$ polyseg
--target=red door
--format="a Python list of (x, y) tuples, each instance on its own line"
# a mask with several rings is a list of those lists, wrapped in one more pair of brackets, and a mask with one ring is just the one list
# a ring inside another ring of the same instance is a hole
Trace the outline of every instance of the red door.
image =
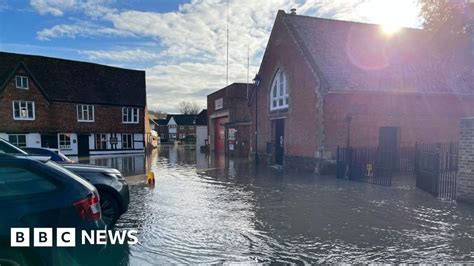
[(225, 125), (228, 121), (228, 117), (226, 116), (227, 117), (222, 117), (214, 119), (214, 133), (215, 152), (218, 153), (224, 153), (225, 151)]

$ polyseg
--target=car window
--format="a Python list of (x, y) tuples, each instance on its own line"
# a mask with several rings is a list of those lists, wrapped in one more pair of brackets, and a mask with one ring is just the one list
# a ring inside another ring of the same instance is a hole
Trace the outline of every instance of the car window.
[(28, 154), (33, 155), (49, 155), (49, 152), (45, 151), (46, 150), (36, 149), (31, 149), (27, 148), (22, 150), (26, 151)]
[(21, 196), (50, 192), (55, 190), (56, 186), (45, 178), (36, 173), (30, 171), (22, 168), (5, 166), (0, 166), (0, 197)]

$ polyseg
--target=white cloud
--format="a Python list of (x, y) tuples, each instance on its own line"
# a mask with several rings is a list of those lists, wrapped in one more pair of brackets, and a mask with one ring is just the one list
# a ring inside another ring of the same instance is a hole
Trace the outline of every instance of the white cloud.
[(87, 15), (93, 17), (98, 17), (104, 14), (112, 11), (113, 10), (106, 7), (112, 0), (31, 0), (30, 5), (42, 15), (46, 15), (49, 14), (55, 16), (63, 16), (67, 12), (83, 12)]
[(137, 49), (114, 51), (99, 50), (95, 51), (88, 50), (86, 51), (80, 51), (80, 53), (88, 56), (92, 60), (105, 60), (119, 62), (124, 62), (143, 61), (154, 60), (162, 58), (162, 54), (147, 51), (137, 48)]
[[(223, 65), (208, 63), (195, 63), (187, 62), (178, 64), (159, 64), (150, 68), (146, 69), (148, 100), (149, 108), (171, 112), (176, 112), (178, 103), (183, 100), (188, 101), (197, 102), (202, 108), (206, 108), (206, 95), (226, 85), (225, 76), (225, 69)], [(232, 64), (230, 67), (230, 80), (233, 82), (246, 82), (246, 67), (241, 64)], [(250, 73), (256, 73), (257, 67), (253, 66)]]
[(38, 11), (41, 15), (50, 14), (54, 16), (61, 16), (64, 14), (64, 10), (68, 10), (73, 8), (75, 3), (75, 0), (31, 0), (30, 5)]
[(63, 38), (89, 37), (108, 37), (112, 36), (127, 37), (132, 37), (136, 36), (133, 33), (113, 28), (99, 26), (97, 25), (84, 22), (76, 24), (70, 25), (64, 24), (56, 25), (51, 28), (44, 29), (36, 33), (39, 40), (49, 40), (62, 37)]

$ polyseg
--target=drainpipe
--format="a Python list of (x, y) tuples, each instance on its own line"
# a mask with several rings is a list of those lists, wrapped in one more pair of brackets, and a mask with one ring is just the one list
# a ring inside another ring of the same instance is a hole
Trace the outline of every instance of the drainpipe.
[(259, 159), (258, 156), (258, 87), (260, 83), (261, 80), (259, 75), (256, 75), (254, 79), (253, 78), (255, 90), (255, 161), (257, 164)]
[(346, 118), (347, 126), (347, 148), (350, 148), (350, 129), (352, 117), (350, 114), (347, 114)]

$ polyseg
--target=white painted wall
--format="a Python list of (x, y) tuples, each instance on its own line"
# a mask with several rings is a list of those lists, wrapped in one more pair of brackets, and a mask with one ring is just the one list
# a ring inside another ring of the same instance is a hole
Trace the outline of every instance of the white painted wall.
[(205, 126), (200, 125), (196, 126), (196, 145), (198, 148), (205, 145), (205, 141), (208, 137), (208, 132), (207, 125)]
[(171, 119), (169, 121), (167, 125), (168, 125), (168, 129), (168, 133), (172, 133), (176, 134), (177, 132), (177, 126), (173, 128), (170, 128), (169, 126), (172, 125), (177, 125), (173, 117), (171, 117)]
[(41, 147), (41, 135), (38, 133), (28, 133), (26, 137), (27, 147)]
[(89, 139), (89, 150), (91, 150), (95, 149), (95, 134), (90, 134)]
[(144, 135), (142, 134), (135, 134), (133, 135), (134, 141), (134, 149), (144, 149), (144, 142), (143, 144), (144, 139)]
[[(41, 147), (41, 135), (38, 133), (28, 133), (23, 135), (26, 135), (26, 143), (27, 147)], [(9, 137), (7, 133), (0, 133), (0, 138), (2, 138), (6, 140), (7, 142), (9, 139)], [(20, 132), (19, 134), (21, 134)]]

